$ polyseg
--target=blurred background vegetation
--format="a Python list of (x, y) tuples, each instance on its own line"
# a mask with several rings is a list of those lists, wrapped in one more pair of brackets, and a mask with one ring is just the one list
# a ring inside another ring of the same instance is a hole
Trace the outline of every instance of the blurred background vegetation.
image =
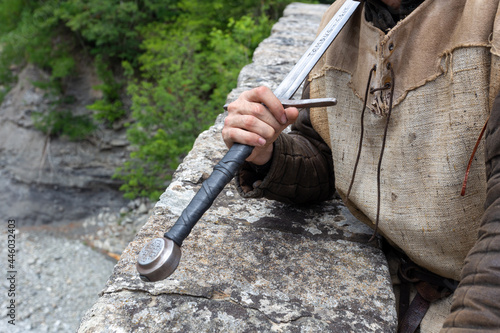
[[(148, 197), (155, 201), (164, 190), (177, 166), (190, 149), (198, 134), (213, 124), (225, 101), (227, 94), (235, 87), (239, 70), (251, 60), (253, 52), (259, 43), (270, 34), (271, 27), (291, 0), (102, 0), (0, 0), (0, 102), (16, 81), (16, 70), (32, 63), (50, 73), (50, 82), (37, 83), (56, 97), (53, 109), (49, 112), (35, 116), (34, 122), (37, 129), (51, 136), (65, 135), (71, 140), (81, 140), (92, 134), (98, 126), (113, 127), (114, 123), (126, 121), (128, 140), (134, 148), (125, 164), (116, 170), (115, 177), (123, 181), (122, 189), (126, 198)], [(64, 80), (76, 74), (77, 64), (84, 62), (94, 68), (102, 84), (93, 88), (101, 90), (103, 98), (86, 107), (91, 111), (88, 115), (75, 115), (66, 106), (71, 104), (71, 97), (64, 93)], [(310, 3), (329, 3), (333, 1), (302, 1)]]

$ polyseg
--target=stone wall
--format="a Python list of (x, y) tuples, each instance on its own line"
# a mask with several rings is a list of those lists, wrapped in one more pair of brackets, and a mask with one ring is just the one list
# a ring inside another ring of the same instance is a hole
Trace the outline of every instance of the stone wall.
[[(385, 258), (377, 243), (367, 243), (372, 231), (351, 216), (341, 202), (334, 200), (317, 205), (293, 206), (265, 200), (244, 200), (238, 196), (233, 181), (226, 187), (183, 244), (183, 256), (176, 272), (167, 279), (154, 283), (146, 283), (140, 280), (135, 268), (138, 253), (151, 238), (160, 237), (174, 222), (226, 151), (220, 135), (224, 115), (221, 115), (214, 126), (199, 136), (192, 150), (178, 169), (171, 184), (156, 205), (154, 213), (122, 254), (99, 299), (82, 320), (79, 332), (374, 332), (394, 332), (396, 325), (395, 301)], [(253, 63), (242, 69), (237, 89), (231, 93), (228, 99), (233, 99), (243, 90), (263, 84), (275, 88), (313, 40), (322, 14), (327, 6), (294, 3), (287, 7), (283, 17), (274, 27), (271, 36), (261, 43), (255, 53)]]

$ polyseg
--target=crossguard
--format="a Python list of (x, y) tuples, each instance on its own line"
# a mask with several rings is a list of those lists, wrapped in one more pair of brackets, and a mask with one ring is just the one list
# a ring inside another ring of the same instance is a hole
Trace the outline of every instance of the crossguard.
[[(284, 108), (292, 107), (301, 108), (324, 107), (336, 105), (337, 102), (335, 98), (319, 98), (315, 99), (304, 99), (300, 100), (280, 99), (281, 103)], [(224, 110), (227, 111), (229, 103), (224, 105)]]

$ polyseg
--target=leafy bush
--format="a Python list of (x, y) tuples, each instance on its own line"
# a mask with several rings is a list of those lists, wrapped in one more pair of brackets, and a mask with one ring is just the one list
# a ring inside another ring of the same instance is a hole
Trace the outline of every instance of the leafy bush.
[(97, 56), (95, 62), (98, 75), (103, 83), (93, 87), (96, 90), (101, 90), (103, 94), (103, 98), (94, 102), (93, 104), (87, 106), (88, 109), (93, 110), (95, 119), (104, 121), (107, 124), (111, 124), (118, 120), (123, 118), (126, 114), (125, 108), (121, 99), (121, 93), (125, 84), (116, 78), (112, 70), (109, 69), (100, 56)]
[(128, 130), (129, 141), (137, 147), (126, 164), (118, 170), (117, 176), (126, 182), (122, 188), (128, 197), (143, 196), (146, 192), (154, 200), (163, 191), (176, 167), (190, 149), (197, 135), (212, 124), (220, 112), (229, 91), (235, 87), (239, 70), (250, 61), (253, 51), (260, 41), (269, 34), (271, 26), (269, 19), (263, 14), (256, 18), (244, 16), (237, 20), (229, 18), (224, 29), (213, 28), (207, 33), (199, 28), (197, 17), (187, 16), (177, 21), (175, 29), (164, 23), (150, 24), (142, 30), (144, 41), (142, 45), (144, 53), (138, 58), (140, 71), (139, 79), (131, 80), (128, 86), (128, 92), (132, 99), (132, 115), (135, 121)]
[(70, 110), (52, 110), (47, 113), (35, 113), (33, 116), (35, 128), (50, 136), (67, 136), (72, 141), (78, 141), (84, 139), (93, 132), (96, 127), (91, 118), (86, 115), (74, 115)]

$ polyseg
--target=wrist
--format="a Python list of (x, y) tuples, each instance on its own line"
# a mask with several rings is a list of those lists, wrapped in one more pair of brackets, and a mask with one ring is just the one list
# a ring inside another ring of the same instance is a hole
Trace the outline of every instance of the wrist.
[(266, 175), (269, 171), (271, 168), (272, 162), (272, 158), (264, 164), (262, 165), (258, 165), (251, 162), (248, 162), (251, 168), (256, 174), (261, 175)]
[(273, 153), (273, 145), (275, 144), (270, 144), (270, 145), (266, 147), (259, 148), (255, 147), (253, 152), (247, 160), (249, 162), (254, 165), (259, 166), (265, 165), (271, 161)]

